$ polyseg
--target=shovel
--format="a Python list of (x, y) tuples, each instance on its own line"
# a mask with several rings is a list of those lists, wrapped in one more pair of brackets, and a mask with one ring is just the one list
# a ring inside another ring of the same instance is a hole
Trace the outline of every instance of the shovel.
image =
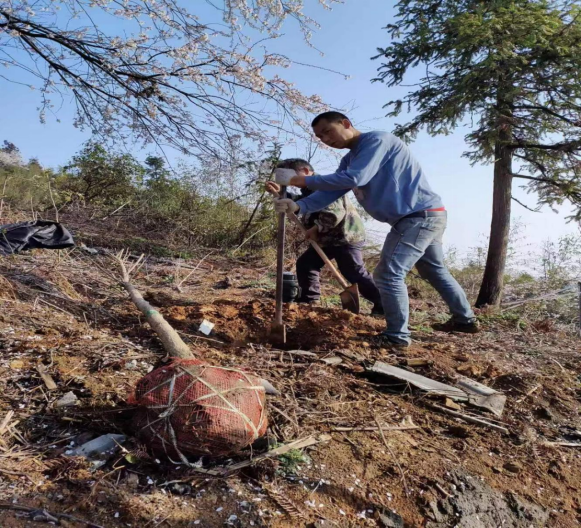
[[(357, 284), (349, 285), (332, 263), (317, 242), (310, 240), (310, 243), (333, 274), (344, 290), (339, 294), (343, 309), (350, 311), (356, 314), (360, 314), (360, 302)], [(300, 228), (305, 235), (307, 231), (302, 223), (294, 213), (288, 213), (289, 219)]]
[[(314, 241), (310, 239), (310, 243), (344, 289), (340, 294), (340, 297), (343, 309), (350, 311), (356, 314), (360, 314), (360, 302), (357, 284), (349, 285), (332, 263), (318, 244)], [(288, 213), (289, 219), (298, 226), (305, 235), (307, 230), (302, 223), (294, 213)], [(278, 293), (278, 274), (277, 276), (277, 295)], [(272, 192), (273, 196), (278, 197), (276, 193)], [(282, 282), (282, 271), (281, 273), (281, 284)], [(279, 224), (279, 234), (280, 232), (280, 222)], [(281, 198), (283, 192), (281, 189)], [(284, 186), (282, 189), (286, 189)], [(281, 297), (282, 299), (282, 290)]]
[[(276, 282), (275, 307), (275, 317), (271, 326), (270, 335), (271, 341), (275, 343), (282, 344), (286, 343), (286, 328), (282, 321), (283, 298), (283, 282), (284, 260), (285, 228), (285, 214), (281, 212), (278, 216), (277, 245), (277, 259)], [(280, 198), (286, 197), (286, 186), (281, 186)]]

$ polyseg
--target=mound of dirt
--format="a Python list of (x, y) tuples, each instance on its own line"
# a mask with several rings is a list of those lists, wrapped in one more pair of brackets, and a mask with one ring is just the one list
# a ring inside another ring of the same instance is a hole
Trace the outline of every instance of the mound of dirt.
[[(186, 333), (194, 333), (205, 318), (215, 324), (213, 335), (230, 343), (242, 345), (251, 342), (255, 343), (268, 342), (269, 331), (274, 315), (274, 307), (272, 302), (257, 300), (242, 302), (224, 299), (216, 300), (213, 304), (165, 305), (161, 312), (172, 325)], [(365, 340), (378, 333), (384, 325), (383, 320), (363, 315), (356, 315), (342, 309), (317, 307), (292, 303), (285, 306), (284, 321), (287, 326), (287, 348), (302, 348), (326, 350), (345, 347), (353, 340)]]

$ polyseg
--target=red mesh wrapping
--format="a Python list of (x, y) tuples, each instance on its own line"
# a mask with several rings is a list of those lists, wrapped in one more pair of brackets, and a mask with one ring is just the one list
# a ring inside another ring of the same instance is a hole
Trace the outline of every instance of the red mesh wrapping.
[(209, 365), (197, 359), (185, 360), (175, 360), (167, 366), (154, 370), (138, 382), (132, 402), (140, 406), (133, 421), (139, 437), (157, 451), (164, 451), (170, 458), (177, 456), (185, 463), (185, 454), (198, 455), (208, 454), (214, 456), (233, 454), (248, 446), (266, 432), (267, 422), (265, 403), (266, 394), (259, 378), (240, 370)]

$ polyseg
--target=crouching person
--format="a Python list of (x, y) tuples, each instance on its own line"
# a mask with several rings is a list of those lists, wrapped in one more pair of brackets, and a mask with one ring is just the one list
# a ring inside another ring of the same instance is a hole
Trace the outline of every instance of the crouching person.
[[(347, 281), (358, 286), (360, 294), (373, 304), (372, 315), (383, 315), (381, 297), (370, 273), (366, 270), (362, 252), (365, 242), (365, 230), (363, 221), (352, 203), (346, 195), (316, 212), (303, 215), (302, 220), (307, 230), (307, 240), (314, 240), (320, 245), (329, 259), (335, 260), (340, 271)], [(316, 303), (320, 300), (320, 273), (325, 263), (310, 244), (308, 248), (298, 259), (296, 265), (298, 282), (301, 289), (301, 295), (297, 302)], [(291, 169), (304, 176), (311, 176), (315, 174), (314, 169), (308, 161), (301, 159), (288, 159), (278, 163), (278, 168)], [(308, 196), (313, 192), (305, 188), (298, 194), (287, 193), (288, 197), (296, 201)], [(280, 193), (280, 186), (273, 182), (267, 182), (267, 189), (271, 192)]]

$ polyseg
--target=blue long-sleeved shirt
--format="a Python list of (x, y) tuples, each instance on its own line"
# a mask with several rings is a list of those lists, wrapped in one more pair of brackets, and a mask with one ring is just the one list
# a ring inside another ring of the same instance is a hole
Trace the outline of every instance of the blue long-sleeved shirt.
[(425, 175), (419, 164), (403, 141), (391, 134), (379, 130), (361, 134), (357, 144), (341, 161), (338, 169), (334, 174), (312, 176), (307, 181), (309, 188), (318, 191), (297, 202), (300, 206), (300, 213), (311, 213), (321, 210), (351, 190), (364, 209), (376, 220), (394, 225), (403, 217), (415, 212), (444, 207), (441, 198), (430, 188)]

